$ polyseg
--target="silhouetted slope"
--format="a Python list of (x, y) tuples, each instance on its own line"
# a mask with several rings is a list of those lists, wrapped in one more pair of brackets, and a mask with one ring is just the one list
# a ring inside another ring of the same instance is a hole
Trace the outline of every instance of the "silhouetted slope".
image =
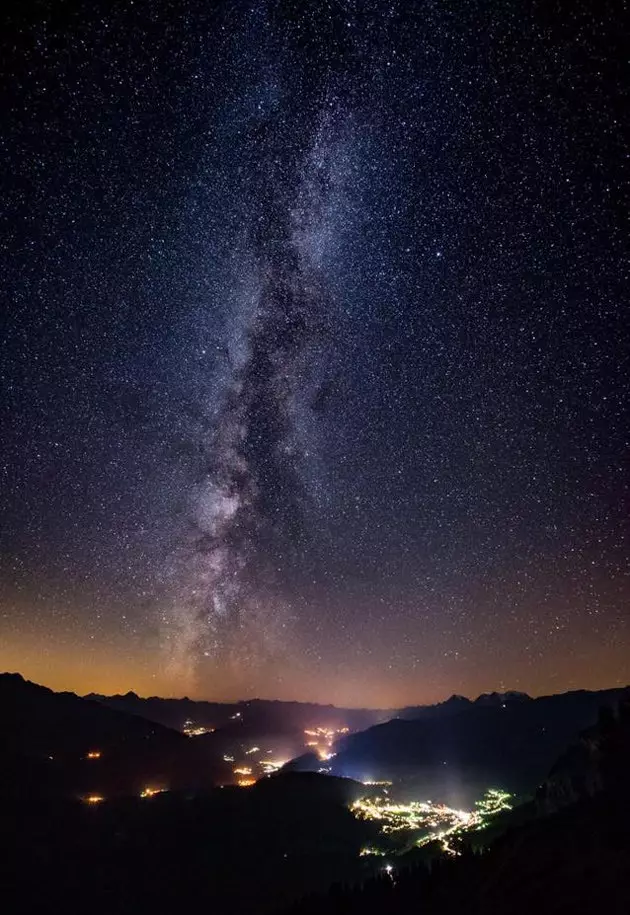
[[(18, 760), (28, 760), (28, 769), (40, 774), (27, 780), (42, 793), (44, 784), (50, 783), (50, 790), (72, 793), (122, 794), (138, 792), (150, 784), (168, 787), (211, 786), (227, 773), (223, 764), (183, 735), (141, 718), (108, 708), (70, 693), (58, 693), (24, 680), (19, 674), (0, 674), (0, 755), (17, 780), (22, 770)], [(0, 791), (9, 793), (19, 789), (2, 779)], [(100, 753), (99, 758), (88, 758), (88, 753)]]
[(582, 730), (596, 720), (598, 708), (603, 705), (614, 706), (624, 694), (624, 689), (598, 692), (579, 691), (535, 699), (508, 696), (482, 697), (474, 703), (457, 701), (457, 711), (406, 719), (396, 719), (342, 739), (337, 746), (338, 754), (330, 763), (332, 773), (357, 778), (406, 778), (423, 779), (434, 791), (472, 790), (497, 784), (516, 793), (532, 792), (546, 775), (554, 761)]
[(474, 706), (487, 706), (496, 707), (503, 706), (509, 703), (520, 701), (532, 701), (530, 696), (525, 693), (516, 691), (508, 691), (503, 693), (494, 692), (480, 695), (477, 699), (471, 700), (466, 697), (455, 694), (443, 702), (428, 706), (408, 706), (398, 711), (396, 717), (406, 719), (413, 719), (442, 718), (455, 713), (466, 710)]
[(124, 798), (91, 808), (81, 804), (29, 805), (0, 819), (0, 835), (6, 843), (6, 853), (0, 857), (0, 881), (3, 906), (9, 912), (76, 912), (167, 915), (183, 910), (205, 911), (223, 915), (258, 915), (284, 905), (309, 892), (324, 891), (332, 882), (343, 879), (360, 880), (366, 869), (358, 850), (369, 840), (373, 826), (357, 821), (346, 806), (362, 788), (346, 780), (294, 774), (271, 777), (248, 789), (224, 788), (191, 798), (181, 794), (163, 794), (147, 800)]
[(626, 699), (620, 702), (616, 713), (608, 707), (601, 708), (596, 724), (582, 733), (576, 743), (572, 744), (553, 766), (548, 776), (537, 791), (535, 801), (539, 811), (547, 813), (605, 791), (622, 797), (630, 792), (630, 694)]
[(186, 720), (190, 719), (202, 726), (225, 730), (229, 733), (241, 733), (248, 736), (258, 734), (292, 734), (313, 726), (348, 727), (354, 730), (368, 727), (378, 721), (385, 720), (395, 713), (378, 710), (340, 708), (330, 705), (257, 699), (231, 703), (221, 703), (192, 700), (186, 697), (179, 699), (166, 699), (158, 697), (141, 698), (132, 692), (122, 695), (106, 696), (98, 694), (89, 694), (86, 698), (95, 700), (106, 706), (137, 715), (175, 729), (181, 730)]

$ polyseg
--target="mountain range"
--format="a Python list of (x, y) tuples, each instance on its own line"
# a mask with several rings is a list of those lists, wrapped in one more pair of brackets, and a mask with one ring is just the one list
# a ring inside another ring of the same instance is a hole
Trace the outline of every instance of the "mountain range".
[[(336, 755), (325, 764), (329, 773), (361, 780), (393, 780), (406, 782), (412, 795), (420, 789), (424, 794), (462, 804), (470, 803), (486, 786), (499, 786), (518, 795), (531, 794), (545, 777), (555, 760), (579, 735), (582, 730), (594, 722), (601, 707), (613, 708), (630, 693), (626, 688), (594, 692), (577, 691), (533, 699), (520, 693), (488, 694), (471, 701), (462, 697), (454, 697), (436, 706), (403, 710), (402, 714), (389, 721), (341, 738), (335, 745)], [(304, 771), (322, 769), (321, 760), (309, 753), (291, 762), (291, 768)]]
[[(507, 913), (628, 912), (630, 788), (630, 690), (580, 691), (535, 699), (515, 693), (488, 694), (474, 701), (456, 696), (436, 706), (402, 709), (392, 720), (340, 737), (329, 760), (309, 754), (296, 758), (275, 775), (247, 780), (248, 789), (233, 786), (233, 770), (220, 753), (227, 744), (248, 746), (252, 734), (280, 728), (286, 707), (285, 737), (317, 722), (347, 727), (346, 710), (287, 703), (196, 704), (189, 700), (141, 700), (134, 696), (81, 698), (71, 693), (55, 693), (12, 673), (0, 675), (0, 845), (0, 881), (6, 912), (77, 911), (132, 913), (149, 910), (155, 915), (199, 904), (221, 915), (318, 915), (390, 912), (396, 915), (503, 912)], [(387, 860), (359, 853), (379, 840), (379, 822), (354, 817), (350, 807), (370, 789), (361, 783), (378, 777), (394, 781), (398, 791), (422, 798), (435, 789), (435, 800), (468, 797), (477, 781), (521, 791), (525, 801), (480, 834), (463, 838), (453, 857), (418, 847)], [(193, 738), (124, 707), (200, 720), (213, 709), (215, 731)], [(384, 713), (363, 711), (364, 721)]]

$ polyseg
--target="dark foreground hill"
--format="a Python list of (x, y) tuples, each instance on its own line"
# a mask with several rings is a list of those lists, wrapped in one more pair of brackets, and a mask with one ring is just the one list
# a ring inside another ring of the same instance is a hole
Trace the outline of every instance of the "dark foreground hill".
[(203, 794), (167, 793), (148, 798), (118, 799), (91, 806), (72, 801), (5, 805), (0, 823), (0, 876), (3, 910), (13, 914), (51, 912), (130, 915), (144, 912), (162, 915), (188, 910), (212, 912), (216, 915), (257, 915), (282, 907), (306, 894), (325, 891), (333, 882), (341, 880), (361, 881), (370, 874), (358, 851), (373, 833), (371, 825), (357, 821), (347, 807), (363, 789), (351, 782), (307, 773), (268, 777), (249, 789), (225, 788)]
[[(0, 759), (4, 773), (0, 783), (0, 797), (17, 794), (74, 796), (86, 794), (112, 795), (137, 794), (149, 786), (170, 788), (210, 787), (229, 777), (229, 771), (221, 760), (182, 734), (133, 715), (111, 709), (69, 693), (57, 693), (25, 680), (19, 674), (0, 674)], [(12, 772), (12, 778), (6, 779), (4, 772)]]
[[(414, 710), (414, 717), (396, 719), (342, 739), (336, 746), (337, 754), (328, 764), (332, 773), (357, 779), (403, 779), (426, 796), (467, 803), (488, 786), (499, 786), (519, 795), (532, 793), (545, 777), (556, 759), (578, 736), (582, 730), (595, 722), (600, 706), (615, 707), (630, 690), (617, 689), (595, 692), (579, 691), (534, 699), (521, 695), (485, 696), (474, 702), (458, 697), (432, 709)], [(322, 764), (312, 757), (305, 757), (291, 764), (296, 769), (316, 768)]]

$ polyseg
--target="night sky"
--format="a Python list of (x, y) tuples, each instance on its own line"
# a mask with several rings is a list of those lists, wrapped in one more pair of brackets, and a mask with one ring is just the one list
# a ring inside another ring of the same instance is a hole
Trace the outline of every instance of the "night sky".
[(53, 687), (218, 698), (274, 697), (391, 706), (495, 689), (523, 689), (533, 694), (630, 682), (628, 527), (628, 139), (628, 19), (621, 3), (496, 0), (285, 2), (31, 2), (16, 4), (1, 35), (4, 93), (2, 245), (3, 296), (0, 664)]

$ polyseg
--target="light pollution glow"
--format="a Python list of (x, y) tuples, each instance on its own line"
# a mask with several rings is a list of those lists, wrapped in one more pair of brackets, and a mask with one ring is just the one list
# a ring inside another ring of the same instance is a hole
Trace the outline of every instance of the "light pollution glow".
[[(580, 688), (596, 690), (624, 686), (630, 682), (630, 664), (623, 642), (591, 641), (588, 648), (578, 654), (558, 651), (554, 658), (541, 659), (535, 664), (522, 650), (522, 645), (516, 640), (498, 659), (486, 645), (476, 657), (461, 658), (445, 671), (428, 663), (419, 670), (411, 671), (403, 663), (385, 668), (370, 659), (349, 657), (344, 665), (322, 662), (309, 664), (300, 656), (288, 660), (283, 673), (281, 687), (255, 683), (244, 693), (230, 693), (218, 674), (214, 679), (211, 670), (198, 691), (190, 693), (190, 698), (229, 702), (253, 697), (333, 704), (342, 707), (398, 708), (409, 704), (429, 704), (443, 700), (454, 693), (474, 697), (486, 692), (516, 689), (538, 696)], [(59, 628), (52, 630), (43, 622), (21, 631), (0, 629), (0, 670), (18, 672), (28, 679), (59, 691), (69, 690), (81, 695), (93, 692), (111, 695), (131, 690), (142, 696), (182, 697), (181, 683), (169, 676), (161, 663), (157, 642), (119, 630), (106, 641), (91, 638), (91, 633), (75, 619), (66, 634)]]

